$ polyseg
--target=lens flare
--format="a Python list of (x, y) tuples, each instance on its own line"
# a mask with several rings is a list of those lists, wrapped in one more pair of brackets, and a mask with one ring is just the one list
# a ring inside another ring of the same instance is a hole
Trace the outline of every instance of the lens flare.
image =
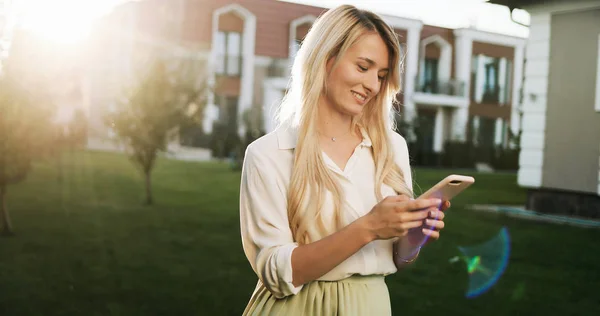
[[(474, 298), (488, 291), (499, 279), (504, 272), (507, 266), (510, 252), (510, 240), (507, 228), (503, 227), (497, 235), (488, 241), (478, 245), (467, 247), (458, 247), (463, 256), (459, 257), (465, 262), (469, 276), (469, 283), (466, 295), (467, 298)], [(456, 257), (449, 261), (454, 262), (460, 259)]]

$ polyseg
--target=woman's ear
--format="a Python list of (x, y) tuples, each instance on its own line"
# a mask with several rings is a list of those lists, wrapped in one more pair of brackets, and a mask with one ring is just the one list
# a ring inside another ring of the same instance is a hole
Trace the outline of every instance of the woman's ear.
[(326, 73), (329, 74), (331, 72), (332, 68), (335, 63), (336, 59), (336, 57), (333, 57), (329, 58), (326, 64)]

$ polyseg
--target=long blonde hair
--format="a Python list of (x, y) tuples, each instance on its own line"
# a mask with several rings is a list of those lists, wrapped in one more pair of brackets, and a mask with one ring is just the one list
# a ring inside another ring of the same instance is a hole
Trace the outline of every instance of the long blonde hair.
[[(400, 88), (399, 64), (400, 60), (399, 42), (393, 30), (379, 17), (373, 13), (348, 5), (342, 5), (325, 13), (314, 23), (295, 57), (289, 89), (280, 107), (279, 118), (280, 124), (297, 128), (299, 137), (294, 154), (294, 162), (288, 196), (288, 218), (294, 238), (299, 244), (305, 244), (319, 239), (331, 232), (331, 224), (335, 224), (336, 231), (342, 226), (340, 209), (344, 199), (343, 193), (333, 173), (327, 168), (323, 158), (317, 134), (318, 108), (319, 97), (324, 91), (327, 74), (326, 63), (332, 58), (336, 58), (334, 68), (342, 55), (366, 32), (377, 32), (384, 41), (389, 51), (389, 71), (377, 96), (367, 104), (362, 114), (354, 118), (353, 123), (363, 127), (371, 139), (375, 166), (375, 193), (378, 200), (382, 200), (381, 187), (386, 184), (393, 188), (397, 193), (412, 196), (412, 192), (404, 181), (405, 177), (395, 162), (388, 131), (394, 128), (393, 111), (393, 103)], [(324, 223), (321, 213), (327, 191), (332, 193), (334, 205), (334, 223)]]

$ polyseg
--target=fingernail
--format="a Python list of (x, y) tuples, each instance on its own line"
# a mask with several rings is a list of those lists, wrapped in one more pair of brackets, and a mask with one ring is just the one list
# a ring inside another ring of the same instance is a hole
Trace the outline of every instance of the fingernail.
[(436, 211), (432, 211), (434, 210), (430, 211), (430, 217), (431, 217), (435, 218), (437, 215)]
[(442, 203), (441, 199), (436, 199), (438, 198), (434, 199), (433, 201), (435, 204), (440, 205), (441, 201)]

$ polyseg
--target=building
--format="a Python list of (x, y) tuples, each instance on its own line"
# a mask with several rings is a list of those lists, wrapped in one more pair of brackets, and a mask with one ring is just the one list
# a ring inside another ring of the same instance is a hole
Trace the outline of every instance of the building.
[(4, 59), (8, 57), (8, 55), (10, 48), (10, 44), (15, 25), (17, 14), (14, 1), (10, 0), (1, 0), (0, 3), (0, 59)]
[[(110, 106), (116, 87), (131, 74), (133, 42), (144, 42), (150, 45), (169, 47), (174, 51), (207, 59), (212, 67), (207, 74), (215, 84), (215, 91), (207, 108), (203, 127), (205, 134), (213, 133), (219, 125), (237, 126), (242, 133), (248, 124), (241, 119), (250, 111), (258, 111), (262, 117), (261, 129), (265, 132), (272, 131), (276, 125), (272, 115), (287, 89), (291, 63), (300, 43), (316, 18), (327, 9), (273, 0), (185, 0), (168, 1), (148, 0), (125, 4), (104, 20), (103, 25), (114, 31), (103, 34), (112, 42), (102, 52), (103, 62), (93, 62), (94, 68), (89, 79), (91, 100), (89, 105), (91, 119)], [(421, 159), (423, 163), (436, 164), (447, 142), (471, 143), (485, 147), (508, 147), (510, 141), (508, 130), (518, 133), (520, 122), (517, 108), (522, 74), (525, 39), (471, 29), (449, 29), (426, 25), (418, 20), (392, 16), (383, 16), (400, 37), (404, 61), (403, 72), (403, 92), (398, 96), (404, 121), (414, 127), (418, 123), (419, 133), (413, 136), (415, 157), (431, 157)], [(156, 36), (154, 20), (165, 17), (174, 24), (168, 36)], [(97, 136), (106, 136), (108, 132), (97, 121)], [(489, 150), (477, 158), (484, 161), (491, 159)]]
[(523, 102), (523, 129), (518, 177), (518, 184), (528, 189), (527, 208), (535, 211), (595, 217), (600, 217), (600, 1), (492, 0), (497, 4), (507, 5), (511, 10), (518, 8), (526, 10), (531, 14), (530, 33), (527, 46)]

